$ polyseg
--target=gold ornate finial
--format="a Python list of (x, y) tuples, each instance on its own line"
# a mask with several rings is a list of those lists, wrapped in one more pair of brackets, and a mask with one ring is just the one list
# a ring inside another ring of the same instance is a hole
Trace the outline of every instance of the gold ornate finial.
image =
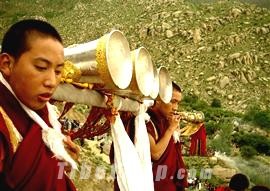
[(74, 64), (71, 61), (67, 60), (64, 63), (64, 68), (62, 72), (62, 81), (66, 81), (65, 80), (69, 81), (73, 81), (78, 82), (81, 76), (81, 72), (79, 68)]
[(61, 81), (62, 83), (66, 83), (74, 85), (76, 87), (78, 87), (84, 89), (92, 89), (94, 85), (89, 83), (83, 83), (79, 82), (81, 75), (82, 74), (79, 68), (74, 64), (71, 61), (67, 60), (64, 63), (64, 68), (62, 72), (62, 76)]

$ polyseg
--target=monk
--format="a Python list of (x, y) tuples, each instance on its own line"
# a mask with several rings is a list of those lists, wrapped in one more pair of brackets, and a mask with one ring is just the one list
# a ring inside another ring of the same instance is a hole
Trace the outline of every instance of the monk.
[(249, 181), (248, 177), (245, 174), (239, 173), (236, 174), (231, 177), (231, 178), (228, 186), (220, 186), (215, 189), (215, 191), (244, 191), (248, 189), (249, 185)]
[(166, 104), (161, 99), (157, 98), (154, 105), (149, 109), (148, 113), (150, 116), (151, 121), (147, 123), (147, 128), (149, 136), (150, 145), (151, 157), (153, 164), (152, 168), (153, 172), (154, 182), (155, 191), (176, 191), (185, 190), (185, 187), (187, 187), (187, 172), (182, 158), (180, 142), (174, 140), (173, 135), (175, 130), (179, 128), (180, 116), (177, 114), (175, 114), (178, 109), (178, 105), (182, 98), (181, 88), (175, 83), (173, 83), (173, 91), (172, 98), (170, 102)]
[(76, 191), (75, 187), (66, 174), (64, 169), (66, 162), (71, 166), (75, 167), (79, 149), (72, 141), (61, 134), (59, 124), (48, 102), (60, 82), (62, 69), (64, 64), (64, 54), (62, 40), (55, 28), (48, 23), (43, 21), (31, 19), (27, 19), (18, 22), (11, 26), (3, 37), (1, 54), (0, 55), (0, 126), (0, 191)]

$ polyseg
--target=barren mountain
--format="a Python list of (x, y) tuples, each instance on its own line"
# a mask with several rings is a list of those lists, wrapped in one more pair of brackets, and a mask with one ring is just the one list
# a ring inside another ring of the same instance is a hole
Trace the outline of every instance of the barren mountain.
[(169, 69), (172, 79), (181, 84), (186, 94), (193, 94), (210, 103), (215, 98), (220, 99), (226, 108), (242, 112), (250, 104), (257, 103), (264, 107), (270, 104), (270, 64), (270, 13), (269, 9), (246, 3), (230, 1), (208, 1), (152, 0), (148, 1), (140, 0), (126, 0), (66, 1), (62, 0), (54, 1), (32, 1), (28, 0), (20, 1), (0, 1), (0, 37), (8, 26), (15, 21), (24, 18), (32, 17), (44, 19), (55, 25), (62, 34), (66, 46), (71, 44), (91, 41), (96, 39), (113, 29), (118, 29), (122, 31), (130, 43), (130, 48), (135, 49), (141, 46), (146, 47), (151, 54), (153, 62), (156, 66), (165, 66)]

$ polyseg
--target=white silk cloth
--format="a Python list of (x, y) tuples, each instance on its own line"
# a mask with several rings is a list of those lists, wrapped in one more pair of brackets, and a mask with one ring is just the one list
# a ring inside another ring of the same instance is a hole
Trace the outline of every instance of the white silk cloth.
[(52, 105), (47, 102), (46, 106), (47, 106), (48, 111), (49, 115), (49, 121), (53, 128), (48, 127), (46, 123), (36, 112), (29, 108), (18, 99), (8, 82), (5, 80), (1, 73), (0, 74), (0, 81), (5, 85), (8, 90), (12, 93), (28, 116), (41, 127), (42, 131), (42, 139), (45, 144), (59, 160), (63, 160), (69, 163), (73, 169), (77, 169), (77, 164), (71, 157), (67, 152), (64, 147), (64, 143), (63, 142), (66, 137), (61, 133), (61, 125), (59, 121), (57, 119), (57, 114)]
[(118, 184), (121, 191), (154, 191), (153, 177), (152, 170), (151, 162), (150, 147), (149, 140), (146, 128), (145, 121), (151, 118), (145, 113), (145, 109), (144, 105), (141, 105), (139, 113), (135, 119), (135, 146), (132, 142), (126, 132), (123, 124), (119, 115), (116, 118), (115, 122), (112, 126), (111, 130), (114, 147), (114, 154), (115, 172), (116, 170)]

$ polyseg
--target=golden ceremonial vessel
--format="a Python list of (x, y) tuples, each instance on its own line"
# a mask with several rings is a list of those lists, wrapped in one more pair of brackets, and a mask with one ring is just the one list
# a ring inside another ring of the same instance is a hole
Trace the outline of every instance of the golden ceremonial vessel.
[(196, 111), (190, 112), (184, 111), (182, 112), (175, 112), (180, 116), (182, 120), (186, 121), (186, 125), (184, 127), (180, 129), (181, 135), (182, 136), (190, 136), (197, 132), (201, 127), (202, 123), (203, 124), (205, 117), (204, 118), (204, 113), (200, 111)]
[(118, 30), (114, 30), (109, 33), (96, 40), (81, 44), (70, 46), (64, 49), (64, 53), (65, 59), (75, 64), (75, 65), (81, 72), (79, 82), (84, 83), (98, 84), (98, 88), (109, 89), (124, 89), (128, 87), (131, 81), (133, 68), (132, 63), (130, 50), (128, 42), (122, 33)]

